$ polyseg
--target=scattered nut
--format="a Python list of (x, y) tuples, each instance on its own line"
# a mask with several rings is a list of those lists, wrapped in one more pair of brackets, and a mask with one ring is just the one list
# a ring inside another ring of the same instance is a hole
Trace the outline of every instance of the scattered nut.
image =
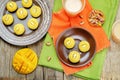
[(88, 18), (88, 23), (89, 21), (90, 25), (95, 26), (102, 26), (104, 24), (105, 20), (105, 18), (103, 12), (99, 10), (92, 10), (89, 15)]
[(49, 46), (52, 44), (49, 42), (47, 42), (46, 45)]
[(51, 59), (51, 57), (49, 55), (47, 61), (48, 59), (48, 63)]
[(82, 25), (86, 22), (83, 21), (81, 21), (80, 24)]
[(82, 19), (83, 19), (83, 16), (81, 15), (78, 16)]

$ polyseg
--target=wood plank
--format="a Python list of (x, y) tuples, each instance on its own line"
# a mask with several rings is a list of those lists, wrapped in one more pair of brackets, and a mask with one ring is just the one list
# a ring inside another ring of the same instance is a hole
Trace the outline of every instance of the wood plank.
[(32, 80), (45, 80), (43, 77), (43, 72), (44, 74), (43, 67), (39, 66), (38, 66), (35, 72), (35, 78)]
[[(120, 57), (119, 59), (120, 55), (120, 44), (116, 44), (112, 39), (112, 37), (110, 40), (111, 46), (108, 51), (105, 62), (103, 69), (102, 75), (101, 78), (103, 80), (110, 80), (108, 79), (115, 80), (119, 80), (120, 78)], [(120, 14), (119, 16), (120, 12), (120, 4), (119, 7), (116, 17), (116, 20), (114, 21), (119, 20), (120, 20)], [(119, 4), (120, 2), (120, 0), (119, 0)]]
[(84, 80), (79, 78), (78, 78), (71, 75), (68, 76), (64, 74), (64, 80)]
[[(37, 66), (36, 70), (30, 74), (27, 75), (27, 80), (36, 80), (37, 78), (38, 80), (40, 79), (40, 80), (43, 80), (43, 68), (39, 66)], [(40, 41), (32, 45), (30, 45), (27, 47), (35, 51), (39, 59), (40, 52), (42, 47), (43, 41), (44, 39), (40, 40)], [(39, 68), (38, 67), (39, 67)], [(37, 68), (38, 68), (38, 69)], [(37, 75), (36, 74), (37, 74)]]
[[(9, 48), (6, 43), (4, 43), (1, 39), (0, 42), (0, 77), (6, 76), (4, 77), (9, 77), (9, 73), (10, 61), (9, 62), (10, 58)], [(6, 50), (5, 48), (6, 46)]]
[(63, 72), (55, 71), (56, 80), (63, 80), (64, 78), (64, 73)]
[(25, 79), (26, 78), (25, 75), (20, 74), (16, 72), (12, 66), (12, 61), (14, 56), (16, 52), (22, 48), (24, 47), (18, 47), (11, 45), (10, 45), (6, 43), (7, 45), (7, 47), (4, 47), (10, 50), (9, 52), (10, 56), (9, 62), (10, 62), (9, 66), (10, 64), (9, 69), (9, 74), (10, 72), (9, 77), (12, 78), (21, 79)]
[(72, 78), (72, 76), (69, 76), (65, 75), (65, 72), (64, 75), (64, 80), (71, 80)]
[(50, 4), (51, 10), (54, 6), (54, 0), (48, 0), (48, 4)]
[(116, 20), (120, 20), (120, 14), (119, 16), (120, 12), (120, 0), (119, 1), (119, 6), (118, 11), (116, 16)]
[(56, 77), (55, 70), (44, 67), (44, 76), (43, 74), (44, 80), (56, 80)]
[[(16, 72), (14, 70), (12, 66), (12, 60), (14, 55), (16, 51), (24, 47), (19, 47), (11, 45), (5, 42), (1, 39), (0, 40), (0, 80), (82, 80), (82, 79), (71, 76), (66, 76), (63, 72), (59, 72), (55, 70), (40, 66), (37, 66), (36, 70), (32, 73), (28, 75), (23, 75), (19, 74)], [(120, 58), (119, 60), (120, 54), (120, 45), (117, 44), (112, 41), (112, 38), (111, 40), (111, 45), (112, 45), (109, 50), (107, 54), (103, 70), (101, 77), (101, 80), (120, 80)], [(28, 46), (28, 47), (32, 49), (37, 53), (38, 57), (39, 57), (43, 42), (44, 39), (42, 39), (42, 40), (32, 45)], [(120, 19), (120, 7), (119, 5), (118, 15), (117, 13), (116, 20)], [(53, 7), (54, 0), (49, 0), (50, 6)]]
[(15, 78), (0, 78), (0, 80), (25, 80), (27, 79), (23, 79), (19, 78), (21, 79)]
[(12, 66), (12, 60), (14, 55), (17, 50), (21, 48), (22, 47), (17, 47), (9, 44), (0, 39), (0, 65), (1, 63), (0, 71), (1, 75), (0, 73), (0, 77), (9, 77), (7, 78), (12, 77), (21, 78), (25, 78), (25, 76), (23, 75), (21, 75), (16, 72), (15, 71)]
[(112, 45), (109, 51), (108, 52), (104, 66), (102, 74), (102, 78), (107, 79), (108, 78), (115, 79), (113, 78), (120, 79), (119, 74), (120, 76), (120, 57), (119, 59), (120, 55), (120, 51), (119, 53), (120, 49), (120, 45), (118, 45), (111, 40), (111, 43)]

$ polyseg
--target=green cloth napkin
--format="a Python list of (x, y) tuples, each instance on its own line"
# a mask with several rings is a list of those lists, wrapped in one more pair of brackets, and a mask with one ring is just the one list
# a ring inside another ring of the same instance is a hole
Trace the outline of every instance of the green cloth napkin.
[[(89, 0), (90, 3), (94, 9), (98, 9), (103, 11), (105, 15), (105, 19), (106, 19), (104, 26), (103, 24), (103, 29), (104, 29), (109, 39), (111, 34), (112, 25), (114, 21), (118, 7), (119, 0)], [(61, 64), (60, 64), (56, 53), (55, 48), (53, 44), (53, 41), (49, 34), (47, 34), (44, 42), (42, 50), (40, 55), (39, 62), (38, 64), (44, 66), (51, 68), (52, 68), (59, 71), (63, 71)], [(103, 50), (98, 53), (96, 53), (96, 54), (93, 60), (92, 59), (93, 64), (92, 66), (88, 68), (77, 73), (73, 74), (74, 76), (82, 78), (86, 80), (99, 80), (101, 75), (101, 73), (105, 59), (106, 55), (107, 49), (105, 49)], [(62, 8), (62, 1), (60, 0), (55, 0), (54, 5), (53, 12), (56, 12)], [(46, 43), (49, 42), (52, 44), (49, 46), (47, 46)], [(48, 57), (51, 57), (51, 60), (48, 60)]]

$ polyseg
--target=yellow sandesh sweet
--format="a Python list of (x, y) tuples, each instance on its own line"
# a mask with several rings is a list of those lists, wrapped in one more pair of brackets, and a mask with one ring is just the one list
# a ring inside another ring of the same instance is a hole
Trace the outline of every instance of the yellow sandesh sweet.
[(23, 8), (19, 8), (16, 13), (17, 17), (20, 19), (25, 19), (26, 18), (28, 14), (27, 10)]
[(75, 45), (75, 41), (72, 37), (68, 37), (66, 38), (65, 38), (64, 42), (64, 46), (69, 49), (73, 48)]
[(22, 0), (22, 6), (26, 8), (27, 8), (31, 7), (33, 2), (31, 1), (33, 0)]
[(17, 35), (22, 35), (25, 31), (24, 25), (22, 24), (16, 24), (14, 27), (14, 33)]
[(35, 52), (29, 48), (23, 48), (25, 49), (21, 49), (16, 52), (13, 58), (12, 64), (15, 71), (22, 74), (28, 74), (34, 71), (37, 65), (38, 59), (38, 58)]
[(14, 19), (12, 15), (10, 14), (5, 14), (2, 18), (2, 22), (6, 25), (11, 25), (14, 21)]
[(88, 41), (83, 40), (83, 42), (82, 40), (79, 44), (79, 49), (81, 52), (85, 52), (89, 51), (90, 47), (90, 45)]
[(13, 12), (17, 10), (18, 6), (17, 6), (16, 2), (12, 1), (9, 1), (6, 6), (6, 7), (9, 12)]
[(37, 19), (33, 18), (32, 18), (28, 20), (27, 25), (30, 29), (34, 30), (38, 28), (38, 24), (39, 24)]
[(80, 53), (76, 51), (71, 51), (68, 56), (70, 62), (75, 63), (79, 62), (80, 60)]
[(35, 17), (35, 18), (40, 16), (42, 12), (40, 7), (35, 5), (30, 8), (30, 14), (33, 16), (31, 17)]

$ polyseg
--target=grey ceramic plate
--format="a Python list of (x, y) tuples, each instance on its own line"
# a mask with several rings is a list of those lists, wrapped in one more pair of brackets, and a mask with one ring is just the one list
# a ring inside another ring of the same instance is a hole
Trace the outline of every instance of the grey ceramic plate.
[[(29, 19), (33, 17), (30, 14), (29, 9), (27, 9), (28, 13), (28, 14), (27, 18), (23, 20), (19, 20), (16, 15), (16, 12), (12, 13), (10, 13), (7, 11), (5, 6), (6, 4), (9, 0), (3, 0), (1, 1), (0, 2), (0, 12), (1, 10), (0, 15), (0, 37), (7, 42), (14, 45), (20, 46), (24, 46), (32, 44), (38, 41), (43, 38), (43, 37), (47, 32), (50, 25), (52, 12), (47, 1), (48, 0), (33, 0), (33, 5), (37, 5), (41, 7), (42, 11), (42, 15), (41, 16), (37, 18), (39, 22), (39, 26), (38, 29), (34, 30), (34, 31), (29, 29), (26, 24), (28, 20)], [(20, 36), (15, 35), (13, 31), (13, 26), (18, 23), (22, 23), (25, 27), (26, 30), (24, 34)], [(5, 26), (2, 21), (2, 16), (6, 14), (12, 14), (14, 18), (14, 22), (13, 24), (9, 26)], [(23, 7), (21, 3), (21, 0), (12, 0), (15, 1), (17, 3), (18, 7), (18, 8)]]

